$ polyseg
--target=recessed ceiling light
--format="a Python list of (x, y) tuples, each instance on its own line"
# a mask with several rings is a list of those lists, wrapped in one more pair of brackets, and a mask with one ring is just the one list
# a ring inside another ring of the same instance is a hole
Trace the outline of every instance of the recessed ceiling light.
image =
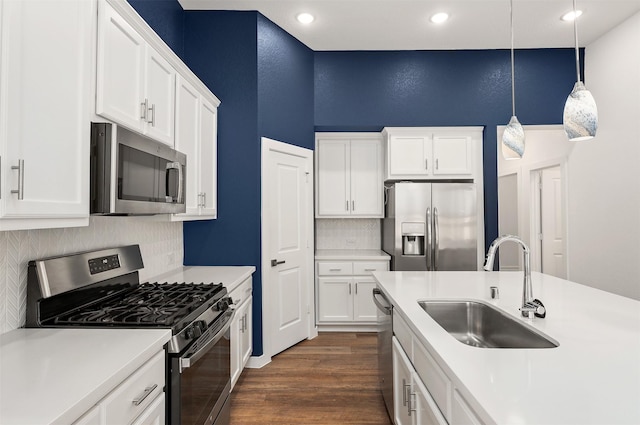
[(315, 20), (314, 16), (309, 13), (301, 13), (297, 15), (296, 18), (300, 23), (305, 24), (309, 24)]
[(439, 13), (437, 13), (431, 16), (430, 21), (437, 24), (442, 23), (448, 20), (449, 16), (447, 13), (441, 12)]
[(563, 15), (561, 18), (564, 21), (572, 21), (578, 17), (579, 17), (582, 15), (582, 11), (580, 10), (576, 10), (574, 14), (574, 11), (571, 11)]

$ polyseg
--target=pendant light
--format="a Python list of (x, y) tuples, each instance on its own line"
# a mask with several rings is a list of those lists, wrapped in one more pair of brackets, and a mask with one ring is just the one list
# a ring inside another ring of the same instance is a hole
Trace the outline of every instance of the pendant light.
[[(577, 80), (572, 91), (569, 95), (565, 104), (563, 116), (563, 125), (569, 141), (579, 141), (588, 140), (595, 137), (598, 124), (598, 117), (596, 104), (592, 94), (588, 91), (580, 78), (578, 37), (577, 28), (577, 17), (574, 17), (574, 24), (575, 54)], [(576, 16), (576, 0), (573, 0), (573, 6), (574, 16)]]
[(502, 154), (505, 159), (521, 159), (524, 153), (525, 139), (524, 129), (517, 119), (515, 111), (515, 78), (514, 55), (513, 7), (513, 0), (510, 0), (511, 43), (511, 75), (512, 111), (512, 116), (504, 131), (502, 138)]

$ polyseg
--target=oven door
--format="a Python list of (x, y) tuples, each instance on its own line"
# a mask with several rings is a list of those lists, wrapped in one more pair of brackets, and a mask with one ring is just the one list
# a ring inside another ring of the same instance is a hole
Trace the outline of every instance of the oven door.
[(170, 372), (171, 378), (169, 415), (171, 424), (178, 425), (229, 425), (230, 365), (230, 325), (235, 311), (229, 309), (192, 344), (183, 353), (172, 355)]

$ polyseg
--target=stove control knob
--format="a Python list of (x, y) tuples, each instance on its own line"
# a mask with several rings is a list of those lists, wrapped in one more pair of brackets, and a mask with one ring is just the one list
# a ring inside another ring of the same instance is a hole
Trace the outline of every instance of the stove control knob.
[(186, 340), (190, 340), (194, 338), (194, 332), (193, 327), (190, 327), (185, 330), (184, 337)]
[(229, 305), (229, 300), (228, 298), (224, 298), (219, 301), (216, 304), (215, 308), (219, 311), (224, 311), (228, 309)]

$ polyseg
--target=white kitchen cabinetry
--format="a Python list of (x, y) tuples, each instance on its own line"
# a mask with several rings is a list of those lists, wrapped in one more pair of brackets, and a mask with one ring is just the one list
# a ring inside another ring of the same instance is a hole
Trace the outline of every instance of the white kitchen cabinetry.
[(351, 325), (376, 323), (377, 318), (376, 307), (373, 302), (372, 291), (376, 284), (370, 273), (377, 271), (385, 271), (389, 269), (389, 261), (316, 261), (316, 268), (318, 325)]
[(442, 415), (435, 402), (415, 371), (411, 362), (404, 351), (398, 340), (394, 338), (392, 355), (393, 361), (394, 385), (394, 401), (395, 421), (396, 425), (448, 425), (447, 421)]
[(252, 278), (250, 277), (244, 281), (230, 293), (235, 309), (235, 314), (231, 324), (231, 388), (233, 388), (249, 359), (252, 353)]
[(127, 378), (73, 425), (95, 425), (124, 424), (147, 425), (165, 425), (165, 396), (164, 392), (165, 380), (165, 351), (159, 351), (153, 356), (141, 367)]
[[(439, 425), (456, 424), (464, 424), (483, 425), (482, 421), (465, 400), (459, 389), (454, 386), (453, 381), (439, 365), (424, 345), (420, 342), (402, 317), (394, 309), (393, 324), (394, 337), (393, 342), (394, 382), (395, 386), (394, 401), (396, 415), (402, 417), (402, 412), (398, 413), (398, 409), (411, 410), (412, 421), (401, 423), (416, 424), (435, 424)], [(407, 375), (411, 376), (410, 387), (404, 387), (407, 393), (403, 394), (399, 389), (403, 379), (408, 382)], [(403, 404), (405, 400), (409, 400), (410, 405)]]
[(385, 167), (385, 180), (401, 180), (405, 179), (420, 180), (443, 179), (471, 179), (482, 173), (482, 127), (404, 127), (402, 128), (387, 128), (383, 129), (386, 156)]
[(176, 71), (166, 59), (158, 52), (117, 12), (105, 1), (99, 2), (96, 96), (96, 113), (126, 127), (174, 147), (174, 129), (175, 85)]
[(0, 184), (0, 230), (83, 226), (88, 225), (89, 209), (89, 124), (92, 59), (92, 34), (96, 5), (93, 1), (79, 0), (55, 2), (41, 0), (23, 1), (5, 1), (0, 1)]
[(177, 150), (187, 155), (187, 172), (186, 209), (185, 213), (172, 215), (172, 220), (177, 221), (211, 219), (216, 218), (217, 208), (217, 107), (212, 103), (192, 85), (178, 75), (176, 89), (176, 134), (175, 145)]
[(379, 133), (316, 133), (316, 167), (317, 171), (316, 186), (316, 217), (358, 217), (383, 218), (382, 162), (383, 156), (382, 141)]

